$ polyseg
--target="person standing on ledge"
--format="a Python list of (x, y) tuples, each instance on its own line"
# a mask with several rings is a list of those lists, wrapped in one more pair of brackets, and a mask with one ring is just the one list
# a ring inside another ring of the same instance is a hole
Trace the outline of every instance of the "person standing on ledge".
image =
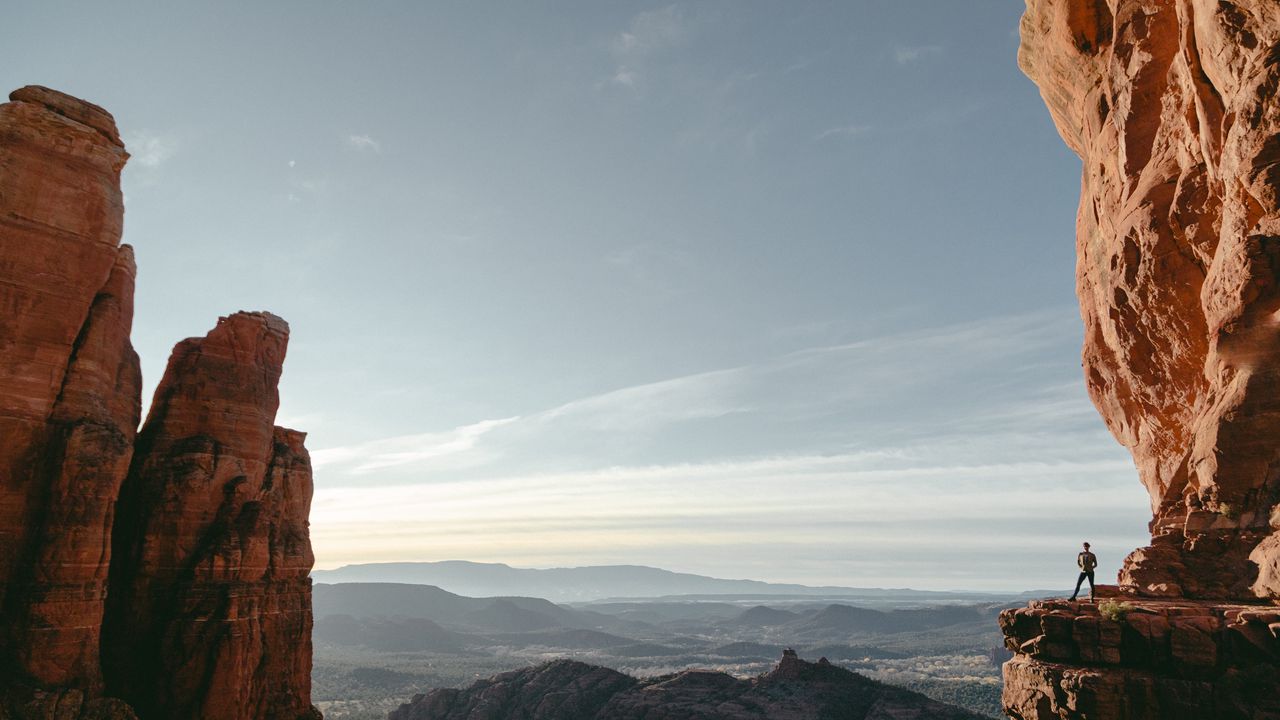
[(1089, 600), (1091, 603), (1094, 599), (1094, 591), (1095, 569), (1097, 566), (1097, 558), (1090, 550), (1090, 544), (1086, 541), (1083, 545), (1083, 550), (1078, 554), (1077, 563), (1081, 571), (1078, 577), (1076, 587), (1070, 599), (1073, 601), (1077, 598), (1082, 583), (1087, 577), (1089, 584)]

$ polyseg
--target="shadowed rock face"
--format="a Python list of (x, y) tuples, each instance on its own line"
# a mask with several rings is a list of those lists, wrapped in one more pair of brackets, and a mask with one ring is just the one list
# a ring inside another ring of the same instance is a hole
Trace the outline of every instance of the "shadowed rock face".
[(99, 108), (44, 88), (23, 88), (0, 107), (0, 610), (0, 675), (42, 686), (100, 691), (99, 630), (103, 615), (113, 504), (130, 462), (139, 415), (140, 371), (129, 337), (133, 308), (134, 264), (130, 247), (119, 246), (123, 209), (118, 177), (127, 157), (110, 116)]
[(788, 650), (779, 665), (769, 674), (745, 681), (716, 671), (694, 670), (640, 681), (615, 671), (570, 660), (560, 660), (495, 676), (464, 689), (438, 689), (417, 697), (390, 714), (390, 720), (811, 720), (817, 718), (852, 720), (976, 720), (982, 716), (931, 700), (919, 694), (876, 682), (822, 660), (810, 664)]
[(44, 87), (16, 90), (0, 108), (0, 611), (0, 718), (130, 719), (191, 718), (313, 718), (310, 702), (310, 547), (307, 525), (312, 483), (303, 434), (273, 426), (288, 329), (282, 320), (266, 313), (241, 313), (223, 319), (208, 337), (179, 343), (141, 434), (139, 361), (130, 343), (135, 269), (132, 249), (119, 244), (124, 213), (118, 177), (127, 157), (111, 116), (100, 108)]
[(272, 426), (278, 404), (277, 384), (285, 354), (288, 328), (282, 319), (266, 313), (239, 313), (222, 319), (206, 337), (187, 339), (176, 346), (139, 437), (131, 469), (122, 489), (113, 537), (114, 557), (104, 645), (109, 693), (130, 701), (144, 717), (185, 718), (299, 718), (309, 713), (311, 628), (309, 571), (313, 563), (307, 524), (312, 487), (309, 456), (303, 446), (304, 434)]
[(1077, 284), (1086, 333), (1083, 360), (1089, 392), (1114, 435), (1131, 450), (1153, 505), (1152, 546), (1133, 553), (1126, 563), (1121, 582), (1147, 595), (1205, 597), (1280, 597), (1280, 442), (1280, 201), (1280, 105), (1277, 101), (1280, 6), (1271, 0), (1029, 0), (1022, 26), (1021, 68), (1038, 84), (1063, 139), (1083, 160), (1081, 201), (1077, 221)]

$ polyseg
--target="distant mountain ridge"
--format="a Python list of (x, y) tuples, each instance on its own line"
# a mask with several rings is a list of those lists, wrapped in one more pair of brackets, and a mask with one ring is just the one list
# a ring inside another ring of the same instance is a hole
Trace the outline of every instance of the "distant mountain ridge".
[(454, 628), (509, 632), (526, 632), (557, 628), (593, 628), (618, 626), (623, 622), (598, 613), (562, 607), (542, 598), (526, 597), (465, 597), (432, 586), (411, 584), (381, 583), (354, 583), (330, 584), (316, 583), (313, 589), (315, 618), (320, 619), (331, 616), (406, 618), (422, 618)]
[[(368, 684), (354, 676), (358, 670), (388, 688), (387, 701), (432, 687), (461, 687), (486, 674), (562, 656), (608, 667), (624, 668), (643, 676), (689, 667), (713, 667), (742, 677), (757, 676), (786, 646), (852, 669), (881, 670), (893, 662), (923, 655), (935, 663), (941, 655), (959, 655), (958, 681), (923, 682), (911, 688), (981, 713), (998, 713), (1000, 688), (987, 668), (988, 681), (972, 679), (985, 673), (967, 661), (996, 643), (995, 613), (1019, 603), (909, 602), (902, 606), (858, 607), (859, 599), (781, 596), (762, 602), (660, 598), (557, 604), (533, 596), (465, 597), (428, 585), (384, 583), (314, 584), (314, 647), (324, 661), (320, 673), (329, 700), (353, 699)], [(662, 715), (643, 714), (643, 720), (727, 719), (702, 704), (705, 693), (759, 700), (757, 690), (771, 697), (769, 686), (752, 689), (724, 675), (693, 670), (635, 697), (618, 698), (629, 703), (680, 687), (668, 708), (649, 707), (645, 711), (672, 710)], [(552, 714), (523, 715), (518, 703), (509, 714), (493, 711), (484, 689), (474, 693), (442, 692), (402, 717), (449, 720), (458, 717), (550, 719)], [(535, 671), (539, 679), (517, 677), (498, 683), (519, 698), (525, 690), (565, 690)], [(825, 690), (813, 685), (816, 695), (795, 713), (745, 716), (773, 720), (818, 718)], [(627, 715), (574, 706), (564, 708), (563, 720), (623, 720)], [(871, 716), (883, 720), (938, 719), (934, 714)], [(596, 675), (562, 677), (572, 688)], [(485, 712), (469, 715), (472, 699), (484, 706)]]
[(738, 579), (724, 579), (634, 565), (592, 566), (548, 569), (517, 568), (504, 564), (461, 561), (354, 564), (335, 569), (313, 571), (312, 577), (318, 583), (394, 583), (432, 585), (454, 593), (470, 597), (521, 596), (544, 598), (553, 602), (581, 602), (611, 598), (641, 598), (694, 595), (888, 596), (917, 596), (922, 600), (972, 600), (977, 597), (1011, 597), (1000, 593), (972, 593), (830, 586), (813, 586)]
[(807, 603), (793, 612), (764, 606), (744, 608), (735, 604), (655, 601), (649, 614), (630, 609), (643, 602), (561, 605), (536, 597), (465, 597), (433, 586), (395, 583), (315, 583), (313, 590), (314, 614), (321, 636), (338, 638), (352, 634), (351, 622), (364, 623), (372, 634), (397, 632), (371, 620), (392, 621), (423, 619), (436, 626), (402, 625), (402, 630), (429, 646), (459, 639), (434, 633), (434, 629), (472, 633), (533, 633), (541, 631), (582, 630), (630, 635), (658, 630), (696, 632), (711, 627), (734, 628), (785, 629), (796, 638), (825, 643), (838, 636), (920, 631), (969, 623), (992, 622), (992, 610), (986, 605), (949, 605), (884, 611), (842, 604)]

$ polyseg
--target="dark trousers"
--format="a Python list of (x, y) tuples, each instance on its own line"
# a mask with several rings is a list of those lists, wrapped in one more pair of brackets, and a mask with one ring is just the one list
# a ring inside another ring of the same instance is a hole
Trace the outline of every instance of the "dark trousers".
[(1075, 590), (1071, 598), (1074, 600), (1078, 595), (1081, 585), (1086, 578), (1088, 579), (1090, 591), (1090, 597), (1092, 597), (1094, 593), (1094, 581), (1095, 575), (1093, 570), (1089, 570), (1087, 571), (1082, 571), (1078, 578)]

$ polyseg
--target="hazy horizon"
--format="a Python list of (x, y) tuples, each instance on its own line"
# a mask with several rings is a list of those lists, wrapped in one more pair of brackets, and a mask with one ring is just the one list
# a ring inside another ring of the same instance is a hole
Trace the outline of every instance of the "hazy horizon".
[(1127, 452), (1112, 439), (1084, 392), (1074, 280), (1074, 225), (1081, 165), (1059, 140), (1036, 89), (1015, 66), (1021, 0), (957, 4), (930, 1), (774, 4), (732, 2), (359, 4), (334, 0), (247, 6), (21, 3), (0, 30), (0, 78), (10, 89), (40, 83), (98, 103), (114, 114), (133, 157), (124, 171), (125, 235), (139, 261), (134, 334), (148, 399), (174, 344), (239, 309), (275, 311), (293, 327), (278, 423), (307, 431), (317, 485), (310, 526), (319, 570), (358, 562), (464, 560), (534, 567), (634, 564), (717, 577), (819, 585), (965, 590), (1069, 587), (1080, 541), (1092, 542), (1108, 582), (1126, 553), (1147, 540), (1148, 502)]
[[(406, 579), (330, 579), (327, 574), (337, 573), (354, 568), (367, 568), (381, 566), (445, 565), (456, 564), (505, 567), (517, 571), (533, 570), (538, 571), (588, 570), (606, 568), (632, 568), (646, 570), (656, 570), (732, 582), (762, 582), (779, 586), (796, 585), (816, 589), (849, 590), (918, 590), (922, 592), (961, 593), (980, 595), (1016, 595), (1037, 591), (1054, 592), (1062, 590), (1061, 586), (1040, 588), (1028, 587), (988, 588), (980, 590), (970, 590), (943, 588), (924, 590), (908, 587), (882, 587), (843, 585), (817, 585), (768, 581), (744, 577), (722, 577), (685, 573), (643, 565), (546, 566), (539, 567), (516, 566), (501, 562), (481, 563), (458, 559), (450, 560), (422, 561), (402, 560), (377, 563), (355, 563), (327, 569), (315, 568), (311, 574), (316, 583), (329, 584), (365, 583), (388, 584), (432, 585), (456, 594), (467, 595), (472, 594), (447, 587), (448, 583)], [(692, 592), (688, 593), (660, 593), (635, 597), (656, 597), (690, 595), (713, 595), (718, 593)], [(472, 596), (483, 597), (502, 595), (521, 595), (522, 593), (508, 589), (500, 592), (488, 593)], [(750, 593), (719, 593), (734, 596), (748, 595)], [(531, 597), (547, 597), (545, 593), (541, 594), (533, 593)], [(789, 598), (794, 596), (783, 593), (777, 597)], [(323, 573), (325, 577), (315, 578), (315, 572)], [(825, 596), (815, 595), (815, 599)]]

